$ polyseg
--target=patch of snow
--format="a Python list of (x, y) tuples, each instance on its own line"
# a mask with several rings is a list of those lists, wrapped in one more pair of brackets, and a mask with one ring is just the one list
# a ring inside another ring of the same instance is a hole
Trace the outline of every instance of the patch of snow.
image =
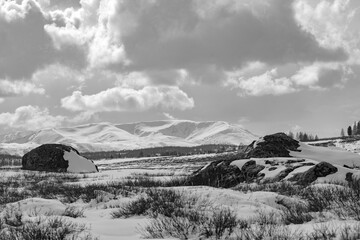
[(334, 165), (334, 164), (342, 166), (345, 164), (351, 167), (356, 166), (360, 166), (360, 155), (355, 153), (338, 150), (332, 149), (325, 147), (320, 147), (310, 146), (307, 144), (301, 143), (299, 148), (300, 152), (294, 151), (290, 151), (290, 155), (293, 157), (300, 158), (315, 160), (315, 161), (320, 162), (324, 161)]
[(61, 215), (65, 212), (66, 206), (58, 200), (53, 199), (33, 198), (29, 198), (16, 202), (7, 204), (5, 208), (12, 208), (16, 210), (18, 210), (28, 216), (36, 214), (47, 215), (45, 214), (57, 215)]
[(97, 172), (96, 166), (95, 165), (92, 161), (85, 158), (77, 154), (75, 151), (71, 150), (70, 152), (66, 151), (64, 151), (64, 154), (63, 158), (68, 161), (69, 165), (68, 169), (67, 167), (67, 172), (80, 173), (93, 172)]

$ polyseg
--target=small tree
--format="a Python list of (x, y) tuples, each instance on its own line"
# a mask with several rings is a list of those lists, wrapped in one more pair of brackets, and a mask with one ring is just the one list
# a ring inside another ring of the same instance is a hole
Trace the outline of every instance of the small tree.
[(347, 130), (347, 132), (348, 136), (352, 136), (352, 129), (350, 125)]
[(316, 134), (315, 139), (315, 141), (319, 140), (318, 136)]
[(304, 133), (303, 137), (303, 141), (308, 141), (309, 139), (308, 134), (306, 133)]
[(301, 131), (299, 134), (299, 141), (303, 141), (304, 137), (304, 135)]
[(355, 120), (352, 130), (352, 135), (356, 135), (357, 133), (357, 124)]
[(294, 139), (294, 135), (292, 131), (289, 131), (288, 136)]
[(358, 121), (357, 124), (357, 130), (356, 134), (359, 135), (360, 135), (360, 121)]
[(343, 128), (342, 127), (340, 135), (341, 137), (345, 137), (345, 133)]

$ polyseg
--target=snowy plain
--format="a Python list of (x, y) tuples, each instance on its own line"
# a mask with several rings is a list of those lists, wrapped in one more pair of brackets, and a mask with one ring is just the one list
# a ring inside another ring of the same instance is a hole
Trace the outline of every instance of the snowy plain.
[[(79, 200), (72, 203), (65, 203), (58, 199), (31, 198), (7, 204), (6, 207), (17, 207), (31, 219), (34, 211), (41, 215), (51, 210), (53, 215), (60, 215), (65, 208), (71, 206), (84, 209), (84, 217), (76, 218), (63, 217), (73, 222), (86, 224), (92, 234), (102, 240), (110, 240), (123, 239), (134, 240), (143, 238), (141, 229), (149, 223), (150, 219), (146, 216), (135, 216), (128, 218), (112, 218), (111, 212), (115, 210), (109, 206), (117, 206), (131, 201), (139, 197), (135, 195), (126, 197), (94, 199), (89, 202)], [(109, 182), (119, 182), (144, 177), (165, 181), (175, 177), (181, 177), (191, 174), (195, 169), (200, 168), (211, 162), (211, 159), (217, 154), (207, 154), (178, 157), (163, 157), (99, 160), (94, 162), (98, 165), (100, 172), (83, 174), (69, 173), (69, 176), (78, 176), (78, 182), (69, 181), (65, 184), (80, 184), (84, 186), (94, 184), (105, 184)], [(275, 192), (263, 191), (240, 191), (236, 189), (223, 189), (206, 186), (182, 186), (170, 188), (190, 196), (194, 196), (205, 201), (213, 207), (227, 207), (241, 219), (250, 219), (264, 213), (280, 212), (279, 198), (286, 199), (290, 201), (299, 201), (299, 199), (285, 196)], [(254, 159), (259, 164), (263, 164), (267, 167), (261, 172), (265, 173), (265, 178), (271, 178), (284, 169), (285, 163), (289, 160), (303, 159), (307, 162), (317, 163), (321, 161), (327, 161), (339, 168), (338, 172), (318, 180), (314, 186), (323, 187), (334, 187), (328, 182), (343, 180), (348, 171), (358, 174), (357, 170), (344, 168), (343, 163), (360, 167), (360, 155), (346, 151), (326, 148), (309, 146), (301, 143), (301, 152), (291, 152), (292, 158), (280, 158)], [(331, 216), (325, 219), (318, 218), (302, 224), (293, 224), (286, 227), (292, 231), (310, 232), (324, 225), (336, 228), (340, 226), (354, 226), (358, 223), (352, 219), (341, 219)], [(33, 172), (16, 169), (2, 169), (0, 173), (1, 178), (15, 177), (24, 181), (27, 174), (32, 174)], [(270, 171), (265, 161), (281, 162), (276, 170)], [(247, 160), (239, 159), (232, 163), (241, 168)], [(292, 174), (308, 170), (312, 166), (305, 166), (296, 169)], [(56, 181), (57, 173), (50, 173), (48, 181)], [(38, 173), (40, 177), (46, 173)]]

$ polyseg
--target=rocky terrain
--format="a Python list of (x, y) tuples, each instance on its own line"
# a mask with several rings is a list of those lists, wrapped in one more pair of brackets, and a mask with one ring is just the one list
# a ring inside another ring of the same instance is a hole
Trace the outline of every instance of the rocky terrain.
[(213, 162), (192, 174), (192, 180), (195, 182), (207, 183), (213, 186), (226, 187), (233, 187), (242, 182), (277, 182), (285, 180), (305, 185), (315, 182), (324, 182), (332, 180), (343, 181), (349, 181), (353, 177), (359, 175), (360, 159), (360, 155), (354, 153), (320, 147), (315, 147), (306, 145), (295, 140), (282, 133), (275, 133), (277, 134), (268, 135), (250, 144), (245, 150), (238, 153), (237, 160), (230, 159), (222, 160)]

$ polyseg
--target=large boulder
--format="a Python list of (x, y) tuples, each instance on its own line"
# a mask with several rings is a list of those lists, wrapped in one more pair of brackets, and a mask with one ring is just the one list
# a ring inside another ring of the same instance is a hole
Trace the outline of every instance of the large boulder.
[(305, 172), (296, 174), (288, 180), (290, 181), (294, 181), (300, 184), (306, 185), (311, 183), (318, 179), (320, 177), (324, 177), (337, 172), (338, 170), (336, 167), (331, 164), (327, 162), (320, 162)]
[(258, 175), (265, 167), (266, 166), (256, 164), (256, 162), (255, 160), (252, 160), (248, 161), (242, 166), (241, 171), (245, 178), (245, 180), (249, 181), (257, 178), (262, 176), (258, 176)]
[(232, 187), (236, 185), (244, 180), (243, 176), (239, 168), (230, 164), (232, 161), (227, 160), (223, 161), (219, 160), (215, 161), (196, 171), (190, 176), (188, 180), (190, 185), (204, 185), (218, 187), (226, 187), (224, 188)]
[(260, 158), (281, 157), (290, 157), (290, 151), (298, 151), (299, 146), (299, 142), (295, 140), (283, 133), (278, 133), (274, 134), (265, 136), (259, 140), (255, 141), (246, 148), (245, 153), (247, 158)]
[(206, 185), (210, 186), (228, 188), (233, 187), (237, 185), (242, 182), (249, 182), (261, 179), (262, 177), (260, 173), (265, 167), (262, 165), (258, 165), (254, 160), (250, 160), (245, 163), (241, 169), (235, 165), (231, 165), (232, 160), (217, 160), (219, 161), (214, 161), (202, 168), (196, 171), (189, 177), (188, 184), (193, 185)]
[(22, 158), (22, 168), (25, 170), (35, 170), (39, 171), (60, 172), (97, 172), (98, 170), (96, 166), (92, 161), (80, 156), (79, 152), (73, 147), (61, 144), (44, 144), (26, 153)]

